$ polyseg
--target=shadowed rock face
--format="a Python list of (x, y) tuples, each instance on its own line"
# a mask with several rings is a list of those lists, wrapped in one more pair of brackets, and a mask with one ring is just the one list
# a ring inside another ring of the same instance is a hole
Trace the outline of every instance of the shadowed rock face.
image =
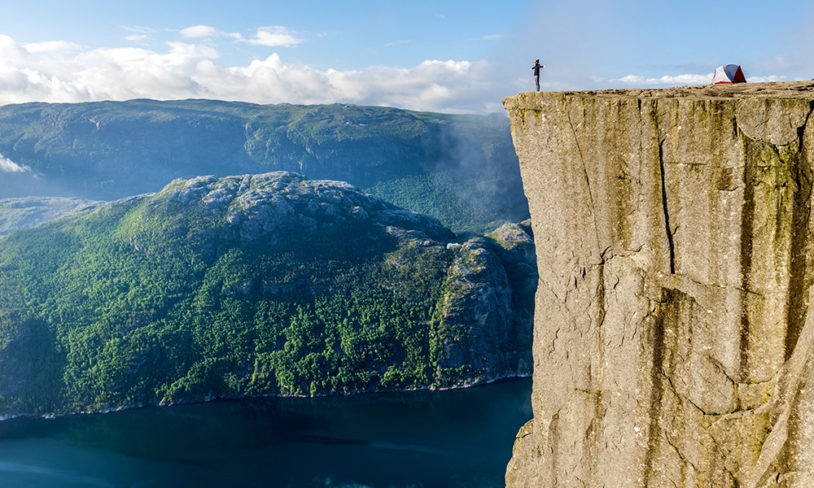
[(806, 487), (814, 485), (814, 388), (814, 308), (809, 309), (814, 274), (811, 206), (814, 157), (814, 82), (618, 91), (522, 94), (505, 100), (532, 217), (540, 279), (535, 308), (533, 420), (520, 429), (506, 477), (508, 486), (660, 487), (664, 486), (767, 487)]

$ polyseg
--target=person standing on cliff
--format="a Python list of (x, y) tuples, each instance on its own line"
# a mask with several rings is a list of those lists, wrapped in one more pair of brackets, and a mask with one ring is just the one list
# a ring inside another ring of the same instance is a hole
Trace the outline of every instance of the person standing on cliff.
[(532, 67), (534, 77), (535, 81), (536, 91), (540, 91), (540, 69), (545, 67), (545, 65), (541, 65), (539, 59), (537, 59)]

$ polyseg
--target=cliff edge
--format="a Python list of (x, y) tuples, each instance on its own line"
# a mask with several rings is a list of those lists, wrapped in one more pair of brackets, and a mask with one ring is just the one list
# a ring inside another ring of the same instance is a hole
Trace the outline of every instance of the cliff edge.
[(814, 241), (811, 209), (814, 172), (814, 82), (781, 83), (593, 92), (525, 93), (505, 99), (532, 218), (539, 273), (534, 332), (533, 420), (520, 429), (506, 476), (507, 486), (670, 487), (814, 487), (814, 384), (814, 325), (814, 307), (809, 308), (814, 278)]

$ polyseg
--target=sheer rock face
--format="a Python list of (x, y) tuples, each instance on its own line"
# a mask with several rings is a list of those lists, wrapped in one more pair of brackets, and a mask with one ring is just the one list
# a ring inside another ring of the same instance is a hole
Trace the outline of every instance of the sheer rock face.
[(531, 212), (540, 278), (535, 308), (533, 420), (520, 429), (506, 477), (509, 487), (673, 487), (814, 487), (814, 307), (810, 307), (814, 274), (811, 203), (814, 174), (814, 82), (801, 82), (646, 90), (521, 94), (503, 101), (512, 121), (512, 132)]

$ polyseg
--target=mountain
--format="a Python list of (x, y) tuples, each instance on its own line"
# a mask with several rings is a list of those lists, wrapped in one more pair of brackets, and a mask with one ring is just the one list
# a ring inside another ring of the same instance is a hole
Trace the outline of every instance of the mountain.
[(87, 208), (39, 226), (0, 237), (0, 414), (41, 414), (86, 411), (250, 395), (313, 395), (469, 385), (530, 372), (531, 297), (527, 285), (537, 283), (529, 225), (506, 224), (487, 237), (458, 238), (437, 220), (389, 204), (342, 182), (311, 180), (292, 172), (273, 172), (269, 174), (175, 180), (156, 194), (132, 197)]
[(17, 198), (0, 199), (0, 236), (21, 229), (32, 227), (71, 212), (85, 209), (97, 203), (76, 198), (52, 197), (24, 197)]
[(176, 178), (202, 175), (256, 174), (280, 170), (299, 172), (311, 178), (347, 181), (393, 203), (437, 217), (457, 230), (492, 229), (501, 221), (519, 221), (529, 217), (507, 120), (504, 116), (453, 115), (407, 111), (392, 108), (343, 105), (264, 105), (204, 100), (167, 101), (133, 100), (124, 102), (102, 102), (71, 104), (32, 103), (0, 107), (0, 163), (0, 197), (62, 196), (104, 201), (157, 191)]

